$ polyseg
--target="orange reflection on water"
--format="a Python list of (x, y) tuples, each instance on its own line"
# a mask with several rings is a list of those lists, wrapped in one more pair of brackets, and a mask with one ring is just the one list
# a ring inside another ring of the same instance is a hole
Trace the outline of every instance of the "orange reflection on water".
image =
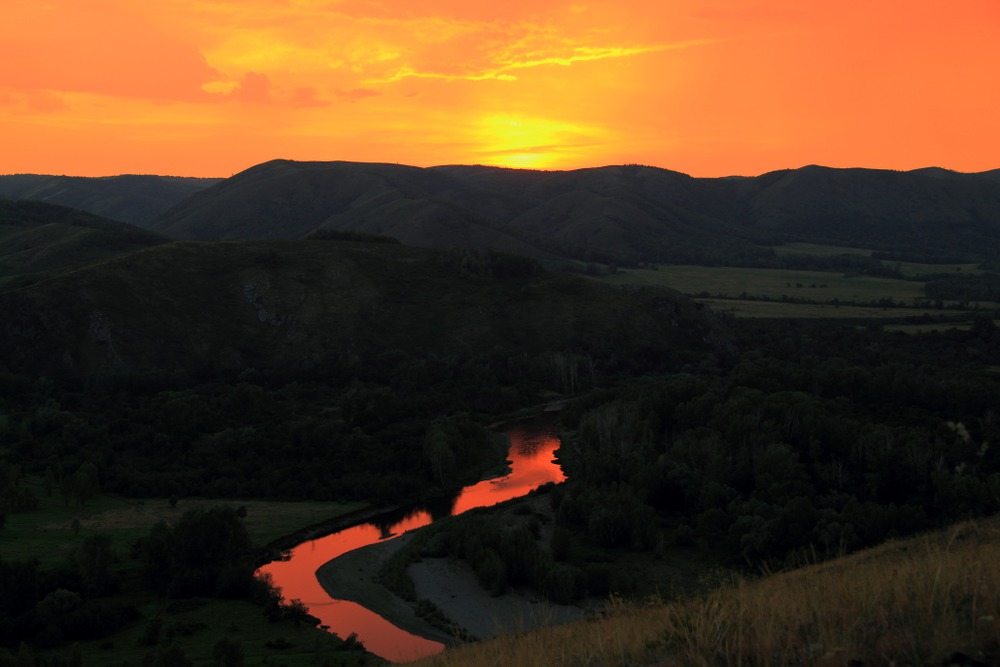
[(486, 507), (521, 496), (548, 482), (563, 482), (565, 476), (553, 457), (561, 442), (554, 431), (533, 429), (529, 427), (519, 426), (506, 432), (511, 444), (508, 458), (511, 463), (511, 471), (507, 476), (483, 481), (462, 490), (453, 506), (452, 515), (456, 515), (477, 507)]
[[(321, 566), (345, 553), (430, 524), (433, 519), (427, 511), (419, 510), (383, 530), (372, 523), (358, 525), (318, 539), (305, 542), (292, 549), (287, 560), (275, 561), (262, 566), (257, 572), (270, 576), (286, 601), (298, 599), (331, 631), (344, 638), (354, 632), (368, 651), (393, 662), (409, 661), (443, 651), (443, 644), (406, 632), (355, 602), (330, 599), (314, 575)], [(555, 431), (528, 426), (517, 426), (507, 432), (511, 444), (508, 456), (511, 470), (506, 476), (483, 481), (462, 490), (454, 502), (451, 515), (459, 514), (473, 508), (489, 506), (521, 496), (545, 483), (563, 481), (565, 477), (554, 459), (554, 454), (560, 443)]]

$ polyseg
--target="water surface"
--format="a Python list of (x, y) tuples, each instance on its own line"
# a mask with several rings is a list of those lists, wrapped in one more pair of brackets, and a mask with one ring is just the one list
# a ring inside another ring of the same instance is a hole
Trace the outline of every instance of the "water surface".
[[(269, 562), (257, 571), (269, 575), (286, 600), (300, 599), (313, 615), (341, 638), (355, 633), (370, 652), (395, 662), (417, 659), (440, 652), (445, 647), (441, 643), (409, 633), (355, 602), (333, 599), (324, 591), (315, 574), (322, 565), (347, 552), (398, 536), (405, 532), (430, 524), (434, 519), (428, 510), (416, 510), (391, 523), (375, 521), (350, 527), (321, 538), (304, 542), (290, 550), (288, 560)], [(474, 508), (489, 506), (521, 496), (548, 482), (562, 482), (565, 478), (553, 455), (560, 443), (556, 431), (548, 425), (530, 421), (517, 423), (505, 431), (511, 443), (508, 458), (510, 465), (509, 474), (464, 488), (455, 499), (446, 515), (457, 515)]]

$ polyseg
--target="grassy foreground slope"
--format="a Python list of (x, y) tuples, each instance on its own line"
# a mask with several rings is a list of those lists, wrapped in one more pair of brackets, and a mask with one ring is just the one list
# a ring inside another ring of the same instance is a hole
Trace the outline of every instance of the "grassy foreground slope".
[(605, 617), (535, 632), (503, 637), (451, 650), (416, 665), (447, 667), (490, 664), (499, 667), (618, 665), (697, 666), (750, 665), (991, 665), (1000, 658), (1000, 521), (996, 518), (959, 524), (947, 530), (886, 544), (839, 559), (753, 581), (735, 581), (691, 599), (646, 605), (612, 604)]

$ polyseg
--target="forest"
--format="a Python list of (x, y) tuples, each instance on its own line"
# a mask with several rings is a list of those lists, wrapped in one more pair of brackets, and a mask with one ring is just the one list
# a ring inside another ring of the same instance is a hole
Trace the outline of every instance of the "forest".
[[(248, 369), (236, 377), (193, 380), (176, 374), (106, 375), (78, 385), (4, 373), (1, 483), (5, 514), (33, 512), (43, 492), (84, 508), (96, 494), (179, 498), (195, 494), (219, 498), (355, 498), (383, 507), (451, 491), (502, 461), (502, 450), (484, 426), (485, 416), (521, 407), (541, 395), (576, 394), (559, 416), (564, 444), (558, 455), (569, 481), (543, 490), (555, 518), (548, 544), (539, 541), (537, 527), (505, 534), (480, 511), (428, 530), (422, 555), (450, 555), (468, 560), (490, 591), (526, 584), (559, 603), (607, 593), (647, 594), (640, 583), (616, 570), (616, 553), (688, 550), (741, 570), (777, 569), (823, 559), (965, 518), (994, 514), (1000, 507), (1000, 421), (995, 400), (1000, 388), (1000, 329), (983, 317), (971, 329), (916, 335), (804, 322), (731, 321), (724, 326), (739, 354), (730, 360), (709, 355), (664, 373), (600, 372), (578, 374), (571, 385), (554, 358), (521, 359), (521, 366), (486, 354), (452, 363), (410, 359), (400, 352), (372, 360), (348, 383), (276, 376)], [(126, 553), (113, 553), (109, 541), (89, 537), (60, 568), (44, 571), (31, 562), (2, 560), (3, 645), (14, 651), (22, 641), (39, 649), (112, 636), (120, 626), (142, 622), (138, 609), (123, 602), (123, 589), (181, 600), (192, 595), (251, 598), (276, 618), (296, 616), (249, 577), (254, 551), (235, 511), (195, 511), (172, 526), (157, 524)], [(136, 562), (134, 578), (120, 578), (121, 559)]]
[[(523, 588), (558, 603), (690, 592), (723, 572), (752, 576), (813, 563), (1000, 510), (1000, 332), (995, 321), (996, 276), (989, 261), (946, 268), (969, 259), (965, 245), (925, 257), (918, 248), (853, 254), (822, 248), (709, 247), (723, 265), (739, 259), (746, 272), (712, 268), (719, 280), (763, 279), (770, 269), (825, 272), (832, 290), (855, 291), (868, 319), (842, 315), (828, 298), (821, 318), (731, 317), (662, 286), (678, 275), (697, 285), (708, 268), (645, 265), (640, 277), (611, 263), (588, 272), (576, 259), (612, 261), (593, 247), (559, 253), (583, 276), (549, 272), (544, 262), (492, 250), (413, 248), (371, 230), (318, 229), (298, 241), (169, 242), (162, 237), (66, 209), (18, 203), (2, 207), (0, 304), (8, 315), (0, 328), (0, 666), (101, 664), (128, 644), (123, 664), (243, 664), (249, 639), (232, 628), (253, 627), (271, 664), (351, 664), (377, 662), (355, 639), (322, 633), (300, 600), (285, 600), (253, 571), (278, 540), (323, 520), (297, 520), (252, 536), (252, 504), (335, 506), (338, 517), (448, 501), (461, 487), (504, 470), (506, 449), (496, 423), (558, 403), (559, 461), (568, 481), (543, 487), (520, 505), (475, 511), (429, 526), (382, 569), (382, 583), (447, 632), (461, 625), (416, 596), (406, 566), (424, 557), (463, 559), (491, 595)], [(169, 512), (128, 533), (103, 534), (90, 519), (112, 499)], [(904, 331), (910, 308), (892, 310), (890, 291), (902, 285), (915, 305), (939, 301), (952, 320), (925, 318), (930, 328)], [(653, 571), (681, 557), (692, 584), (665, 594)], [(254, 611), (224, 628), (212, 619), (236, 603)], [(29, 527), (35, 552), (13, 548)], [(606, 173), (629, 184), (644, 171)], [(768, 279), (794, 292), (795, 279)], [(557, 250), (558, 241), (542, 239), (537, 247)]]
[(990, 319), (980, 318), (971, 330), (919, 335), (801, 322), (740, 322), (732, 333), (743, 354), (733, 366), (723, 369), (711, 362), (677, 373), (637, 378), (588, 390), (559, 414), (564, 437), (558, 457), (569, 480), (560, 486), (541, 489), (555, 522), (539, 540), (544, 513), (512, 529), (481, 510), (434, 525), (383, 569), (386, 582), (399, 596), (413, 596), (412, 585), (399, 573), (421, 557), (463, 558), (474, 568), (483, 586), (497, 595), (515, 586), (529, 586), (558, 604), (611, 593), (640, 597), (658, 592), (645, 580), (615, 566), (630, 553), (662, 558), (679, 551), (700, 554), (704, 560), (748, 573), (777, 571), (830, 559), (900, 537), (947, 526), (961, 519), (991, 516), (1000, 510), (1000, 416), (995, 405), (1000, 379), (994, 370), (1000, 360), (1000, 331)]

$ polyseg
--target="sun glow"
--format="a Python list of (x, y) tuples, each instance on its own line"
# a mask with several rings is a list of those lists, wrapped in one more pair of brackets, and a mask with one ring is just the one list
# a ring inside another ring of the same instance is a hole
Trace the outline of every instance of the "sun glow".
[(479, 152), (483, 159), (478, 162), (514, 168), (549, 169), (580, 162), (583, 154), (594, 149), (594, 129), (562, 121), (516, 116), (495, 116), (484, 117), (479, 124), (474, 140), (480, 147)]

